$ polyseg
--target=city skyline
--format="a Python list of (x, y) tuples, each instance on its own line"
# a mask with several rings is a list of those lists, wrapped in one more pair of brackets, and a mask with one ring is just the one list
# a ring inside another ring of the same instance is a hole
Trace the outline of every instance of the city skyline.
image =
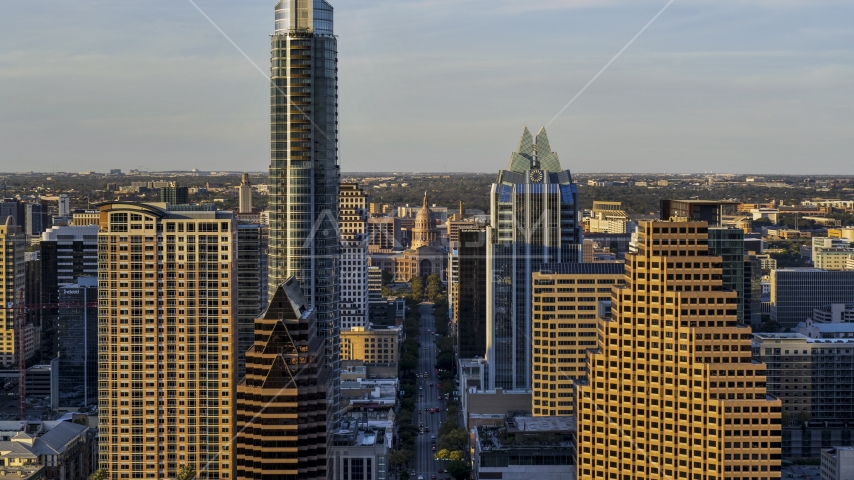
[[(837, 1), (817, 2), (744, 0), (727, 6), (705, 2), (671, 5), (549, 128), (567, 164), (577, 172), (602, 170), (668, 172), (715, 170), (742, 173), (853, 173), (845, 153), (850, 150), (852, 83), (850, 27), (843, 22), (853, 7)], [(463, 170), (488, 173), (507, 160), (501, 141), (525, 123), (534, 130), (547, 123), (667, 2), (610, 2), (552, 0), (531, 4), (474, 1), (350, 2), (338, 7), (337, 34), (347, 40), (340, 53), (341, 164), (344, 171), (425, 171)], [(120, 167), (233, 169), (237, 163), (261, 171), (266, 163), (265, 79), (189, 2), (125, 4), (57, 2), (51, 10), (65, 22), (49, 28), (66, 39), (60, 46), (42, 34), (43, 6), (24, 4), (7, 7), (0, 35), (8, 49), (0, 56), (0, 99), (7, 108), (0, 114), (0, 169), (55, 170), (74, 163), (98, 170)], [(196, 4), (266, 73), (270, 1), (237, 7), (217, 1)], [(504, 33), (510, 28), (527, 32), (523, 43)], [(62, 88), (56, 88), (56, 72), (62, 72)]]

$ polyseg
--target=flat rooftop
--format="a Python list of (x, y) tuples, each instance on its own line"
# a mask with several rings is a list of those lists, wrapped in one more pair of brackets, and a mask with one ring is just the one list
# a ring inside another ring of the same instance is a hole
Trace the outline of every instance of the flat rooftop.
[(507, 420), (508, 433), (521, 433), (528, 432), (532, 433), (541, 432), (560, 432), (575, 431), (576, 427), (576, 421), (575, 416), (543, 416), (537, 417), (529, 416), (515, 417)]

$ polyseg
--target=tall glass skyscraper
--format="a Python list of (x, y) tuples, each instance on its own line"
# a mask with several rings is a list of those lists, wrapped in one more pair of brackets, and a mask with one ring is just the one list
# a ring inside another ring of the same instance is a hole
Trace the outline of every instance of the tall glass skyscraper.
[[(275, 7), (275, 32), (271, 38), (271, 160), (270, 171), (269, 291), (271, 297), (281, 283), (293, 276), (299, 281), (309, 305), (317, 311), (318, 335), (325, 338), (331, 368), (337, 373), (339, 332), (337, 269), (338, 238), (337, 233), (339, 171), (337, 149), (337, 41), (333, 33), (333, 7), (325, 0), (280, 0)], [(337, 404), (337, 382), (333, 381), (335, 400)]]
[(512, 154), (508, 170), (500, 170), (497, 182), (490, 187), (491, 223), (487, 231), (487, 347), (486, 356), (489, 366), (489, 377), (487, 383), (489, 389), (526, 390), (531, 389), (531, 368), (532, 296), (535, 292), (531, 284), (532, 273), (538, 271), (543, 263), (581, 263), (582, 230), (578, 216), (577, 187), (572, 180), (570, 171), (561, 169), (557, 153), (552, 151), (544, 127), (539, 131), (535, 139), (525, 127), (518, 150)]

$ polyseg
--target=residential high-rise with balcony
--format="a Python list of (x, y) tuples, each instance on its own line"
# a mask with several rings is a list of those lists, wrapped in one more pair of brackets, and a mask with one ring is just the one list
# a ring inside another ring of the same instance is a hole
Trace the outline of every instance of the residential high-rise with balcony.
[[(271, 161), (269, 171), (269, 216), (270, 220), (268, 292), (272, 295), (279, 285), (293, 275), (303, 288), (308, 304), (316, 311), (318, 335), (328, 337), (326, 358), (333, 372), (337, 372), (340, 328), (337, 260), (339, 243), (337, 234), (339, 169), (338, 162), (338, 128), (337, 41), (333, 31), (333, 7), (324, 0), (279, 0), (275, 7), (275, 30), (271, 38)], [(333, 387), (337, 392), (337, 382), (334, 378)]]
[(512, 153), (508, 169), (500, 171), (490, 193), (491, 221), (487, 229), (487, 318), (486, 356), (489, 366), (488, 389), (527, 390), (531, 388), (532, 308), (532, 294), (531, 275), (544, 263), (581, 263), (582, 227), (578, 214), (577, 188), (569, 170), (562, 170), (557, 153), (552, 151), (544, 128), (539, 131), (535, 139), (525, 127), (517, 152)]
[(233, 479), (234, 460), (231, 445), (235, 425), (236, 285), (236, 223), (232, 211), (169, 211), (166, 204), (144, 204), (125, 202), (110, 202), (99, 205), (101, 216), (98, 243), (98, 287), (99, 463), (116, 480), (128, 478), (174, 478), (185, 464), (194, 467), (199, 479)]
[(737, 293), (723, 288), (723, 258), (709, 255), (707, 222), (644, 222), (638, 224), (637, 252), (626, 256), (625, 284), (612, 288), (610, 307), (598, 320), (598, 349), (588, 353), (588, 379), (576, 380), (578, 431), (578, 479), (748, 479), (753, 480), (781, 478), (781, 402), (766, 393), (766, 365), (751, 358), (751, 329), (737, 322)]
[[(16, 225), (14, 217), (8, 215), (0, 226), (0, 283), (0, 305), (7, 306), (11, 304), (15, 306), (19, 305), (19, 291), (25, 286), (25, 265), (26, 237), (20, 226)], [(16, 309), (2, 308), (0, 312), (0, 363), (7, 367), (16, 363), (18, 326), (16, 322)]]
[(340, 298), (339, 311), (342, 329), (368, 326), (369, 290), (368, 280), (367, 197), (364, 191), (355, 183), (341, 183), (339, 190), (339, 218), (338, 225), (340, 233)]

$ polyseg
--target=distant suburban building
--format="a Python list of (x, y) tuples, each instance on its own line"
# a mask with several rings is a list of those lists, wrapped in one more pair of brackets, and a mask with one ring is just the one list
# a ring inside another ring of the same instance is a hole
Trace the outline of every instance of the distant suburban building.
[(249, 174), (245, 173), (241, 177), (241, 182), (238, 188), (238, 213), (244, 214), (247, 213), (252, 213), (252, 185), (249, 179)]
[(178, 186), (175, 182), (169, 186), (164, 186), (160, 187), (160, 202), (172, 205), (184, 205), (189, 203), (189, 196), (188, 187)]
[(616, 202), (594, 201), (591, 216), (584, 219), (585, 227), (586, 232), (597, 233), (616, 233), (623, 234), (632, 232), (634, 228), (634, 223), (630, 221), (628, 215), (621, 209), (621, 202)]
[(661, 210), (660, 215), (661, 220), (667, 221), (671, 219), (680, 218), (690, 221), (704, 221), (708, 223), (710, 227), (721, 226), (723, 221), (724, 216), (736, 215), (739, 204), (739, 202), (703, 200), (661, 200), (660, 205)]

